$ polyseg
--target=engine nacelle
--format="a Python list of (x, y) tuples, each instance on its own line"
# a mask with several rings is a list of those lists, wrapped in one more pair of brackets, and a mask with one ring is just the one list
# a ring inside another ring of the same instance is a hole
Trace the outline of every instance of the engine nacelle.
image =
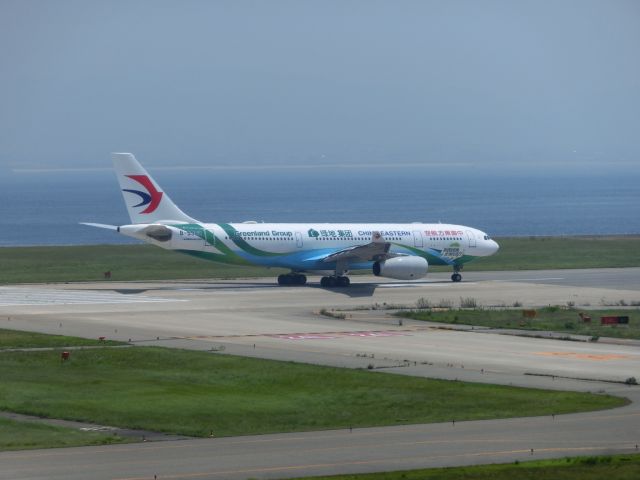
[(402, 280), (412, 280), (422, 278), (427, 275), (428, 267), (428, 263), (426, 259), (422, 257), (412, 256), (401, 256), (385, 260), (375, 262), (373, 266), (373, 271), (374, 275), (384, 277)]
[(164, 243), (169, 242), (179, 231), (175, 228), (160, 224), (136, 224), (132, 225), (126, 225), (118, 227), (118, 232), (124, 235), (139, 239), (145, 241), (153, 240), (157, 242)]

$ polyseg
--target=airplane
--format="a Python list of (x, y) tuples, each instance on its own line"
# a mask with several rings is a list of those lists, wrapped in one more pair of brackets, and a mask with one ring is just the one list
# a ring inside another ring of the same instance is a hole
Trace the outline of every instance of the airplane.
[(255, 265), (289, 269), (290, 273), (278, 275), (278, 285), (303, 285), (307, 283), (306, 273), (312, 272), (323, 275), (320, 285), (327, 288), (350, 286), (349, 270), (369, 270), (376, 276), (401, 280), (415, 280), (425, 277), (430, 265), (448, 265), (454, 270), (450, 280), (457, 283), (462, 280), (461, 270), (466, 263), (478, 257), (490, 256), (498, 251), (499, 245), (484, 232), (467, 226), (437, 223), (381, 223), (373, 224), (351, 223), (259, 223), (254, 221), (238, 223), (204, 223), (189, 216), (179, 209), (131, 153), (113, 153), (112, 158), (131, 223), (119, 226), (91, 223), (85, 225), (113, 230), (119, 233), (160, 247), (214, 262), (241, 265)]

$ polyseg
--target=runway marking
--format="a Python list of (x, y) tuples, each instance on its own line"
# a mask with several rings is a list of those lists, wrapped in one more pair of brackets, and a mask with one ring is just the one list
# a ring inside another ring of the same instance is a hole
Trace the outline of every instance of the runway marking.
[[(379, 284), (376, 288), (395, 288), (418, 287), (451, 287), (453, 282), (423, 282), (419, 283), (407, 284), (409, 283), (401, 284), (391, 283)], [(464, 285), (476, 285), (476, 282), (464, 282)], [(356, 283), (352, 285), (357, 285)]]
[(350, 337), (371, 338), (405, 336), (411, 336), (411, 334), (407, 332), (397, 331), (356, 331), (354, 332), (339, 332), (317, 333), (282, 334), (275, 334), (265, 335), (268, 337), (289, 340), (316, 340), (333, 339)]
[(383, 337), (406, 336), (413, 336), (413, 332), (417, 330), (412, 328), (411, 330), (395, 330), (373, 331), (351, 331), (329, 332), (315, 332), (293, 333), (265, 333), (245, 334), (223, 335), (205, 335), (183, 336), (175, 336), (170, 338), (177, 339), (214, 339), (237, 338), (264, 337), (293, 340), (316, 339), (333, 339), (351, 337), (374, 338)]
[(189, 301), (182, 299), (170, 299), (112, 292), (79, 290), (61, 290), (40, 288), (20, 287), (0, 287), (0, 307), (13, 306), (34, 306), (57, 305), (76, 305), (109, 304), (149, 303), (168, 302), (176, 302)]
[(607, 360), (612, 360), (633, 358), (632, 356), (616, 354), (585, 354), (573, 352), (534, 352), (536, 355), (557, 357), (572, 358), (600, 361)]
[(512, 282), (533, 281), (552, 281), (563, 280), (566, 278), (562, 277), (548, 277), (544, 278), (518, 278), (514, 279), (496, 280), (492, 280), (495, 282), (501, 282), (505, 283)]

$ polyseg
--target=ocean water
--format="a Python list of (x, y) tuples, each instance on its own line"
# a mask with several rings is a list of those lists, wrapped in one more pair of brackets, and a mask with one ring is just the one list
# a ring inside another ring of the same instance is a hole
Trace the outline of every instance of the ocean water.
[[(446, 222), (476, 227), (494, 236), (640, 234), (640, 175), (617, 171), (603, 174), (586, 172), (553, 175), (493, 172), (450, 172), (425, 168), (355, 168), (188, 170), (149, 170), (163, 189), (185, 212), (202, 221), (215, 222), (239, 222), (249, 220), (275, 222)], [(119, 225), (129, 221), (114, 172), (106, 170), (90, 172), (57, 172), (11, 173), (0, 176), (0, 246), (23, 245), (65, 245), (129, 243), (134, 241), (109, 231), (82, 226), (78, 222), (92, 222)]]

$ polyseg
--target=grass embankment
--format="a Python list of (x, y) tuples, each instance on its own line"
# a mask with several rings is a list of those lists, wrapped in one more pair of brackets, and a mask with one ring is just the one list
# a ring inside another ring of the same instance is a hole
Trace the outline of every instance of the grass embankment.
[[(80, 446), (87, 445), (98, 445), (128, 442), (132, 439), (126, 439), (110, 433), (80, 431), (75, 429), (49, 425), (35, 422), (10, 420), (5, 418), (0, 418), (0, 450), (18, 450), (42, 448)], [(5, 329), (0, 329), (0, 350), (28, 348), (63, 348), (77, 346), (92, 346), (122, 345), (123, 342), (93, 340), (76, 337), (56, 335), (49, 335)], [(0, 369), (5, 363), (4, 356), (8, 352), (0, 353)], [(60, 351), (47, 352), (56, 357), (60, 361)], [(3, 380), (0, 375), (0, 393), (5, 388)]]
[[(345, 475), (313, 477), (313, 480), (511, 480), (515, 479), (522, 480), (635, 480), (639, 478), (640, 468), (640, 455), (614, 455), (547, 460), (517, 463), (463, 467), (439, 468), (355, 475)], [(305, 479), (299, 478), (295, 480), (311, 480), (311, 476)]]
[(127, 349), (109, 348), (75, 351), (69, 361), (62, 363), (55, 352), (0, 352), (0, 409), (34, 415), (94, 422), (101, 424), (207, 437), (211, 431), (218, 436), (416, 423), (558, 414), (609, 408), (627, 404), (625, 399), (599, 395), (539, 390), (408, 377), (377, 372), (334, 368), (220, 355), (210, 353), (147, 347), (136, 347)]
[(5, 329), (0, 329), (0, 350), (5, 349), (38, 348), (53, 348), (77, 346), (105, 346), (124, 345), (125, 343), (121, 342), (104, 340), (106, 341), (95, 340), (69, 336), (55, 335), (45, 335), (37, 333)]
[(41, 448), (64, 447), (94, 445), (100, 445), (131, 442), (130, 439), (107, 433), (82, 431), (39, 423), (16, 421), (0, 418), (0, 450), (21, 450)]
[[(430, 309), (399, 312), (398, 316), (417, 320), (498, 328), (561, 332), (598, 337), (603, 336), (621, 338), (640, 338), (640, 311), (636, 309), (630, 310), (613, 309), (593, 310), (580, 310), (553, 306), (537, 309), (535, 318), (524, 318), (522, 309), (464, 309), (434, 310)], [(629, 316), (629, 324), (613, 326), (600, 324), (600, 316)], [(581, 312), (591, 317), (591, 323), (586, 323), (578, 316)]]
[[(112, 271), (112, 280), (159, 280), (197, 278), (275, 277), (285, 270), (256, 267), (228, 266), (205, 261), (147, 245), (101, 245), (93, 246), (35, 247), (12, 247), (0, 248), (0, 284), (90, 281), (103, 280), (103, 272)], [(621, 236), (617, 237), (552, 237), (506, 238), (498, 239), (501, 249), (496, 255), (475, 260), (467, 267), (473, 271), (574, 268), (619, 267), (640, 266), (640, 237)], [(450, 271), (448, 267), (433, 267), (433, 271)]]

